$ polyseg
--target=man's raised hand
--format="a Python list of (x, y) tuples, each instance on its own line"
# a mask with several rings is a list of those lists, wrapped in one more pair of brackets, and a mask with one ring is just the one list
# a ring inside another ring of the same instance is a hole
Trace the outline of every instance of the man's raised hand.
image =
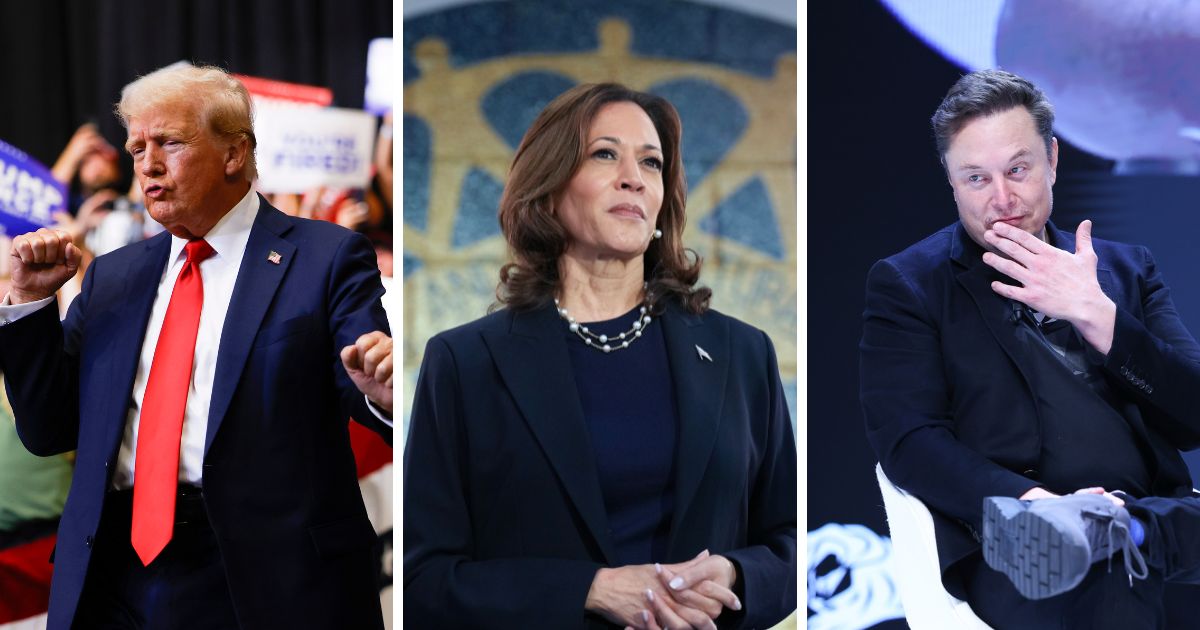
[(345, 346), (340, 353), (342, 363), (355, 386), (375, 404), (390, 414), (393, 408), (393, 339), (380, 331), (374, 331), (360, 336), (354, 345)]
[(1075, 326), (1085, 340), (1105, 356), (1111, 348), (1115, 325), (1116, 305), (1102, 290), (1097, 279), (1097, 257), (1092, 247), (1091, 220), (1083, 220), (1076, 231), (1076, 250), (1074, 254), (1054, 247), (1029, 233), (998, 221), (984, 235), (985, 240), (997, 252), (985, 252), (983, 262), (1019, 282), (1021, 287), (993, 281), (991, 288), (997, 294), (1020, 302), (1048, 316), (1068, 321)]
[(72, 242), (71, 236), (66, 231), (47, 228), (42, 228), (34, 232), (23, 234), (13, 239), (10, 255), (11, 278), (10, 303), (17, 304), (37, 301), (54, 295), (63, 284), (78, 272), (82, 253)]

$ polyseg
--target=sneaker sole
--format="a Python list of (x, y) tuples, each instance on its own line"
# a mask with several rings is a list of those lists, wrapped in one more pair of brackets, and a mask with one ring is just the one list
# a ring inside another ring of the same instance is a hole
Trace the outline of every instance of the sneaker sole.
[(1005, 574), (1023, 597), (1035, 600), (1051, 597), (1072, 589), (1082, 581), (1090, 566), (1088, 550), (1070, 542), (1049, 522), (1029, 510), (1019, 500), (1000, 497), (989, 497), (984, 503), (983, 536), (983, 553), (985, 561), (990, 567)]

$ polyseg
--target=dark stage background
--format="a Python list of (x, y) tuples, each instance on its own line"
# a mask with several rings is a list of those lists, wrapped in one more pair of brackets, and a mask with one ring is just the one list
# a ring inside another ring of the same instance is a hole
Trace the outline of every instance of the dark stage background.
[[(888, 533), (874, 472), (875, 458), (867, 443), (858, 398), (858, 350), (866, 273), (875, 261), (895, 253), (957, 219), (954, 201), (935, 152), (929, 118), (949, 87), (966, 71), (914, 36), (882, 3), (858, 0), (847, 2), (814, 2), (808, 6), (808, 197), (807, 202), (808, 320), (808, 498), (810, 627), (905, 628), (901, 621), (832, 624), (813, 616), (814, 604), (822, 609), (841, 596), (863, 607), (860, 619), (883, 618), (890, 602), (874, 601), (885, 591), (878, 574), (851, 558), (813, 552), (834, 528), (831, 524), (862, 524), (884, 537)], [(1082, 219), (1093, 218), (1096, 237), (1150, 246), (1185, 322), (1194, 333), (1200, 330), (1200, 277), (1196, 273), (1195, 235), (1200, 229), (1196, 200), (1200, 198), (1200, 177), (1160, 175), (1114, 176), (1114, 162), (1082, 152), (1060, 136), (1060, 157), (1052, 220), (1062, 229), (1073, 231)], [(1193, 453), (1187, 456), (1195, 479), (1198, 459)]]
[(0, 103), (0, 139), (25, 151), (49, 168), (78, 126), (92, 120), (111, 144), (121, 148), (126, 135), (111, 110), (123, 86), (138, 76), (179, 60), (218, 65), (236, 73), (327, 87), (333, 91), (335, 107), (362, 108), (368, 42), (375, 37), (392, 37), (392, 4), (390, 0), (209, 0), (197, 3), (180, 0), (47, 0), (5, 3), (0, 8), (0, 72), (4, 88)]

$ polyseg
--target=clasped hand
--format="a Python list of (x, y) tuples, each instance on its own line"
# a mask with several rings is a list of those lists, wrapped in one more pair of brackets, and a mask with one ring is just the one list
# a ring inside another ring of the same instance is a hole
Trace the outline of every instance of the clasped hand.
[[(1101, 495), (1108, 499), (1118, 507), (1124, 507), (1125, 503), (1124, 500), (1108, 491), (1102, 487), (1089, 487), (1076, 490), (1072, 494), (1076, 495), (1091, 494)], [(1059, 498), (1063, 495), (1056, 494), (1045, 489), (1039, 486), (1032, 488), (1021, 495), (1018, 499), (1032, 501), (1046, 499)]]
[(731, 589), (736, 578), (736, 571), (732, 562), (723, 556), (709, 554), (706, 550), (692, 560), (674, 565), (632, 565), (598, 571), (588, 594), (586, 608), (628, 628), (647, 630), (698, 628), (716, 629), (714, 621), (725, 608), (741, 610), (741, 603)]
[(1116, 305), (1102, 290), (1097, 279), (1097, 257), (1092, 247), (1091, 220), (1084, 220), (1076, 231), (1076, 250), (1074, 254), (1054, 247), (1027, 232), (998, 221), (983, 236), (994, 251), (984, 253), (983, 262), (1019, 282), (1021, 287), (993, 281), (991, 288), (997, 294), (1020, 302), (1048, 316), (1070, 322), (1090, 345), (1106, 356), (1111, 347), (1115, 325)]

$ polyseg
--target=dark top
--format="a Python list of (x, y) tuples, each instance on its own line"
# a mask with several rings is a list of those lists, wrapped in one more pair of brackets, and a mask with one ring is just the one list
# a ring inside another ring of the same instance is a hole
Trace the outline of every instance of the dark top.
[[(613, 540), (620, 565), (665, 561), (669, 529), (674, 502), (673, 479), (678, 413), (672, 387), (667, 351), (660, 321), (652, 319), (640, 338), (633, 340), (628, 347), (607, 353), (587, 345), (561, 321), (567, 344), (573, 374), (587, 425)], [(616, 337), (619, 333), (630, 331), (633, 323), (641, 314), (638, 306), (616, 319), (585, 324), (591, 332)]]
[[(1143, 450), (1149, 448), (1132, 428), (1133, 419), (1124, 417), (1095, 357), (1090, 356), (1085, 342), (1071, 324), (1063, 320), (1042, 319), (1025, 308), (1016, 337), (1034, 348), (1026, 367), (1033, 379), (1045, 385), (1036, 397), (1041, 424), (1042, 450), (1037, 481), (1055, 493), (1069, 493), (1083, 487), (1100, 486), (1110, 491), (1120, 490), (1137, 497), (1147, 496), (1152, 482), (1151, 466)], [(1103, 466), (1068, 455), (1080, 451), (1105, 453)], [(1045, 394), (1056, 391), (1078, 391), (1071, 403), (1065, 403), (1062, 396)]]

